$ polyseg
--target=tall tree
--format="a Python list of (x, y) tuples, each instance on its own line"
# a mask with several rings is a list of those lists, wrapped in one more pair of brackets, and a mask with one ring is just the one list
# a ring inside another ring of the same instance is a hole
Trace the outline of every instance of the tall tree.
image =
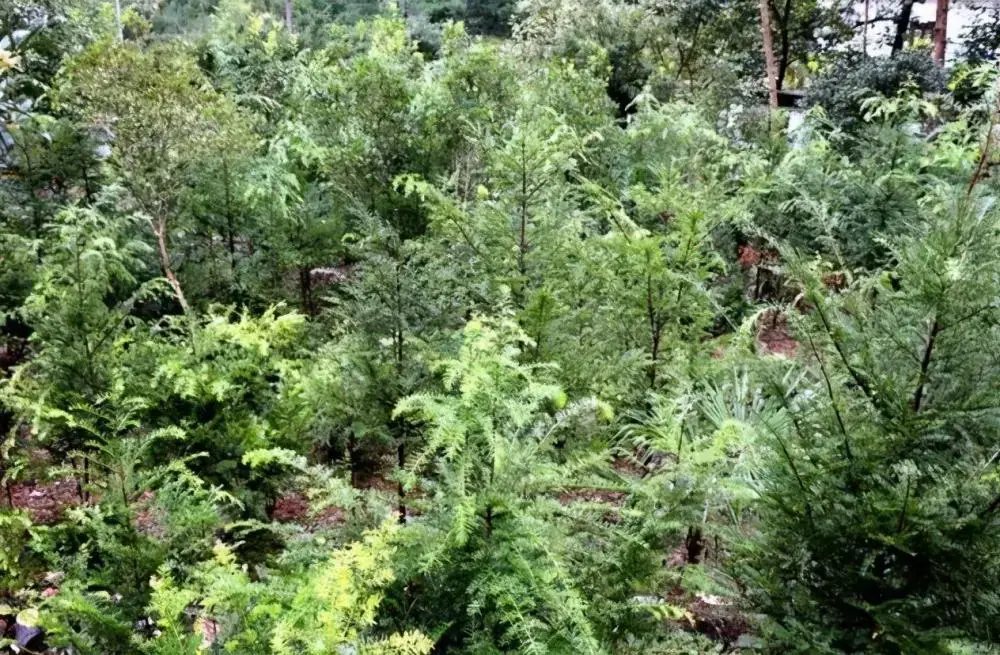
[(902, 51), (905, 44), (905, 40), (909, 27), (912, 15), (912, 11), (915, 0), (903, 0), (900, 11), (897, 17), (895, 34), (891, 51), (893, 55)]
[(947, 27), (949, 7), (949, 0), (937, 0), (935, 27), (934, 28), (934, 58), (939, 66), (944, 66), (947, 41)]
[(759, 0), (763, 47), (765, 60), (768, 90), (769, 94), (769, 104), (772, 110), (778, 108), (778, 79), (777, 66), (774, 52), (773, 35), (771, 25), (770, 4), (769, 0)]

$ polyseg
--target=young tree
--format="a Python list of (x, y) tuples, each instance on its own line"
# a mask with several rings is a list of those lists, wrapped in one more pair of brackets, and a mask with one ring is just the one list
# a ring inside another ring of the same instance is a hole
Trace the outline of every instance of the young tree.
[(779, 640), (841, 650), (894, 653), (935, 651), (952, 635), (988, 640), (998, 609), (992, 581), (998, 525), (994, 518), (1000, 494), (993, 471), (995, 444), (996, 331), (997, 235), (1000, 214), (960, 186), (940, 184), (909, 231), (892, 240), (893, 266), (870, 278), (861, 278), (841, 294), (829, 290), (816, 270), (804, 265), (796, 267), (810, 311), (799, 319), (798, 337), (808, 356), (808, 377), (791, 386), (766, 378), (773, 402), (787, 417), (784, 430), (773, 424), (762, 436), (773, 440), (774, 451), (762, 478), (761, 539), (751, 547), (750, 568), (740, 569), (755, 586), (755, 601), (770, 615)]
[(21, 311), (24, 320), (32, 329), (31, 340), (36, 343), (34, 357), (19, 370), (7, 392), (19, 415), (32, 423), (39, 436), (61, 455), (81, 446), (88, 437), (77, 428), (72, 412), (99, 404), (120, 381), (116, 367), (118, 348), (129, 331), (135, 304), (155, 296), (156, 284), (140, 284), (149, 247), (127, 234), (134, 221), (89, 209), (68, 209), (57, 216), (57, 225), (52, 227), (58, 245), (42, 256), (34, 286)]
[(412, 534), (413, 573), (417, 588), (426, 588), (428, 600), (449, 589), (425, 620), (447, 628), (441, 643), (485, 649), (492, 645), (531, 652), (600, 652), (587, 616), (587, 605), (567, 567), (568, 534), (550, 518), (557, 505), (550, 495), (568, 484), (570, 471), (555, 464), (555, 444), (563, 427), (579, 414), (568, 409), (550, 417), (545, 407), (561, 408), (566, 398), (558, 387), (538, 379), (543, 370), (518, 363), (522, 349), (531, 345), (510, 320), (491, 322), (474, 319), (467, 324), (458, 358), (439, 362), (444, 392), (415, 394), (401, 401), (395, 413), (423, 425), (427, 445), (410, 466), (413, 484), (427, 485), (433, 493), (424, 524)]
[(179, 233), (180, 210), (193, 176), (207, 162), (244, 146), (248, 136), (244, 130), (243, 119), (231, 101), (210, 88), (194, 60), (185, 49), (174, 44), (163, 45), (144, 51), (133, 45), (121, 45), (106, 41), (90, 48), (68, 64), (60, 81), (57, 96), (67, 109), (75, 111), (85, 125), (107, 126), (114, 134), (110, 160), (121, 183), (130, 193), (140, 211), (147, 217), (161, 268), (182, 310), (189, 312), (190, 305), (176, 272), (176, 257), (171, 250), (171, 235)]

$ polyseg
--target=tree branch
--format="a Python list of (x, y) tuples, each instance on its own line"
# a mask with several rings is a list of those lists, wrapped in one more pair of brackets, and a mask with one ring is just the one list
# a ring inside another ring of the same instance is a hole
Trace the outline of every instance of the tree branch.
[(921, 361), (919, 383), (914, 393), (912, 405), (915, 414), (921, 410), (921, 404), (928, 376), (929, 367), (931, 363), (932, 354), (936, 341), (937, 336), (941, 331), (941, 327), (936, 317), (932, 323), (923, 356)]

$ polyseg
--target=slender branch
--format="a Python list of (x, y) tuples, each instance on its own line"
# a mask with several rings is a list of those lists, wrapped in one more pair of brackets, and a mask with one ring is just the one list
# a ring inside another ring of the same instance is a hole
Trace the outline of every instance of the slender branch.
[(802, 479), (787, 447), (783, 440), (766, 419), (762, 419), (763, 424), (777, 441), (779, 445), (783, 455), (788, 463), (791, 471), (796, 479), (798, 485), (805, 495), (809, 495), (808, 490)]
[(871, 399), (873, 392), (872, 392), (869, 383), (865, 377), (854, 369), (849, 360), (840, 343), (835, 336), (832, 327), (828, 321), (819, 301), (816, 304), (817, 315), (819, 316), (825, 331), (830, 339), (843, 363), (854, 381), (865, 393)]
[(911, 480), (908, 476), (907, 480), (907, 484), (904, 496), (904, 500), (898, 521), (897, 528), (897, 533), (902, 533), (905, 526), (905, 520), (908, 502), (911, 489)]
[(919, 382), (913, 397), (912, 406), (915, 413), (920, 411), (932, 356), (937, 337), (941, 331), (941, 327), (936, 317), (932, 323), (923, 356), (921, 361)]
[(166, 218), (151, 220), (152, 229), (157, 240), (159, 256), (162, 269), (175, 295), (185, 314), (190, 313), (190, 307), (187, 301), (180, 283), (171, 266), (169, 253), (167, 245)]
[(823, 359), (817, 348), (811, 335), (807, 332), (807, 338), (811, 349), (819, 364), (820, 368), (831, 403), (831, 407), (843, 437), (845, 453), (849, 461), (853, 464), (854, 460), (853, 453), (851, 448), (849, 436), (840, 412), (837, 406), (837, 399), (830, 379), (825, 367)]
[(1000, 496), (997, 496), (990, 504), (988, 507), (983, 510), (980, 514), (980, 518), (984, 518), (995, 512), (1000, 506)]
[(994, 133), (1000, 111), (1000, 92), (998, 94), (990, 114), (990, 119), (988, 129), (983, 147), (975, 170), (969, 182), (966, 192), (966, 197), (971, 196), (972, 192), (977, 184), (981, 181), (985, 173), (994, 143)]

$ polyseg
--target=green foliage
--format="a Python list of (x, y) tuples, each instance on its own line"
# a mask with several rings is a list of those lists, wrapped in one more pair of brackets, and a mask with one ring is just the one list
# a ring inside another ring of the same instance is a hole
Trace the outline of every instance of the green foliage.
[(827, 627), (804, 643), (883, 652), (936, 652), (952, 634), (985, 639), (997, 605), (987, 581), (978, 593), (968, 586), (971, 579), (983, 580), (991, 568), (996, 490), (992, 473), (992, 375), (981, 353), (990, 351), (993, 294), (997, 214), (977, 198), (942, 186), (920, 224), (890, 243), (896, 264), (892, 272), (857, 282), (840, 296), (826, 290), (813, 266), (797, 268), (808, 301), (816, 308), (798, 327), (813, 359), (808, 376), (793, 387), (768, 382), (792, 424), (772, 434), (778, 448), (762, 485), (761, 527), (763, 539), (754, 549), (752, 573), (784, 639), (800, 640), (821, 621)]
[[(497, 646), (525, 652), (597, 652), (599, 647), (587, 618), (587, 604), (575, 587), (565, 560), (569, 534), (543, 519), (555, 510), (550, 496), (570, 482), (555, 463), (555, 443), (567, 425), (576, 422), (578, 414), (568, 409), (548, 417), (543, 409), (559, 397), (559, 387), (535, 379), (540, 370), (517, 363), (521, 347), (531, 343), (508, 321), (491, 324), (474, 319), (467, 324), (458, 359), (440, 362), (439, 369), (445, 394), (418, 394), (402, 400), (395, 412), (425, 422), (426, 446), (409, 467), (412, 477), (427, 469), (437, 472), (426, 522), (417, 532), (412, 546), (417, 574), (425, 577), (432, 597), (437, 588), (459, 594), (432, 621), (446, 626), (449, 641), (471, 633), (469, 648), (484, 647), (482, 634), (497, 634)], [(570, 470), (594, 464), (587, 459), (574, 463)]]
[(894, 96), (911, 86), (921, 93), (931, 94), (939, 93), (944, 89), (947, 77), (934, 63), (925, 51), (907, 51), (894, 56), (856, 60), (852, 59), (839, 60), (827, 71), (816, 79), (810, 90), (809, 103), (823, 107), (828, 116), (837, 124), (849, 128), (859, 123), (864, 115), (862, 103), (866, 98), (876, 95)]
[(849, 3), (769, 2), (780, 86), (808, 92), (809, 114), (765, 110), (759, 4), (746, 0), (293, 2), (278, 2), (124, 1), (117, 29), (116, 4), (86, 0), (34, 0), (0, 8), (0, 503), (0, 620), (43, 630), (28, 650), (96, 654), (487, 653), (982, 653), (995, 651), (998, 620), (997, 332), (1000, 271), (995, 72), (976, 63), (991, 39), (983, 27), (949, 74), (915, 48), (883, 59), (852, 52), (861, 35)]
[[(240, 567), (233, 551), (221, 543), (216, 545), (213, 558), (196, 566), (185, 586), (181, 586), (164, 570), (152, 582), (153, 590), (149, 610), (156, 622), (158, 635), (140, 642), (142, 652), (175, 655), (200, 653), (210, 646), (243, 653), (327, 653), (335, 649), (350, 648), (366, 653), (389, 655), (422, 655), (430, 652), (433, 644), (426, 636), (414, 631), (378, 637), (371, 631), (381, 599), (381, 590), (392, 581), (393, 525), (387, 524), (349, 547), (335, 552), (297, 577), (298, 589), (288, 585), (281, 578), (266, 576), (260, 581), (252, 581), (245, 568)], [(200, 609), (192, 631), (185, 621), (184, 615), (194, 605)]]

